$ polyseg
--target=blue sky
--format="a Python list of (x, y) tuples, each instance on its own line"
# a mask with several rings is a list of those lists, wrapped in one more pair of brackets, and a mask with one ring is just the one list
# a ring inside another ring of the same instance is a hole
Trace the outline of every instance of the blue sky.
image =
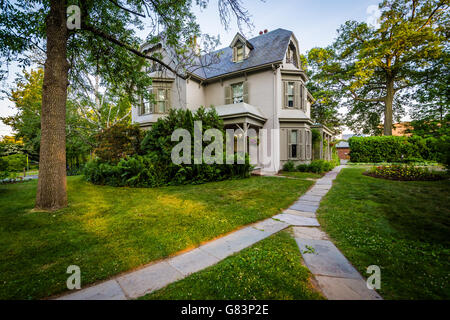
[[(243, 0), (243, 4), (249, 12), (254, 26), (253, 30), (243, 30), (247, 39), (258, 35), (259, 31), (264, 29), (273, 30), (279, 28), (287, 29), (293, 31), (300, 43), (300, 51), (304, 53), (314, 47), (322, 47), (331, 44), (336, 36), (336, 31), (340, 25), (349, 20), (367, 21), (370, 15), (368, 11), (368, 7), (378, 5), (378, 0), (267, 0), (263, 1), (257, 0)], [(231, 21), (229, 30), (225, 31), (220, 22), (216, 0), (211, 0), (207, 10), (201, 10), (197, 7), (193, 8), (203, 33), (207, 33), (211, 35), (220, 35), (222, 46), (228, 46), (235, 34), (239, 31), (235, 21)], [(5, 99), (0, 101), (0, 116), (11, 115), (16, 113), (12, 103)], [(11, 129), (0, 122), (0, 136), (11, 134)], [(11, 74), (8, 80), (11, 82), (15, 74)], [(138, 34), (143, 37), (147, 34), (143, 31)], [(13, 73), (20, 70), (12, 68)]]

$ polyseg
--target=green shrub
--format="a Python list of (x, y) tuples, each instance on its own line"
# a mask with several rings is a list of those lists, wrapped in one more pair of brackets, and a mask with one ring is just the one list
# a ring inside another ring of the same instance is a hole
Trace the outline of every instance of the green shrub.
[(418, 136), (405, 137), (389, 136), (361, 137), (353, 137), (349, 139), (350, 151), (350, 161), (361, 163), (378, 163), (382, 162), (401, 163), (411, 163), (429, 161), (437, 161), (444, 164), (448, 164), (450, 139), (447, 135), (436, 138), (432, 137), (425, 138)]
[(26, 168), (27, 162), (27, 156), (24, 154), (15, 154), (3, 157), (2, 157), (4, 161), (6, 161), (8, 165), (8, 169), (7, 170), (11, 172), (17, 172), (22, 171)]
[(308, 172), (309, 168), (309, 165), (307, 164), (300, 164), (296, 167), (296, 171), (301, 172)]
[[(247, 154), (243, 160), (245, 164), (237, 164), (238, 154), (231, 155), (235, 159), (235, 164), (226, 164), (226, 154), (224, 153), (224, 164), (192, 164), (185, 164), (175, 165), (171, 159), (171, 152), (173, 147), (180, 142), (171, 141), (171, 134), (178, 128), (184, 128), (191, 133), (191, 155), (194, 156), (194, 143), (193, 139), (194, 121), (202, 121), (202, 133), (208, 129), (215, 128), (223, 132), (223, 122), (217, 114), (214, 109), (207, 111), (202, 107), (193, 115), (190, 110), (171, 110), (167, 116), (158, 120), (147, 133), (142, 142), (140, 151), (143, 155), (136, 154), (129, 156), (122, 157), (117, 161), (110, 161), (100, 158), (88, 162), (84, 170), (84, 174), (87, 180), (95, 184), (101, 184), (115, 186), (150, 187), (156, 187), (165, 185), (198, 184), (211, 181), (249, 177), (251, 168)], [(205, 148), (210, 142), (203, 142)]]
[(6, 179), (9, 175), (8, 165), (8, 161), (3, 158), (4, 157), (0, 157), (0, 180)]
[[(335, 165), (334, 161), (317, 160), (313, 160), (310, 164), (300, 164), (296, 167), (296, 171), (301, 172), (305, 172), (322, 173), (330, 171), (335, 167)], [(287, 168), (286, 167), (287, 162), (283, 168), (283, 171), (290, 171), (285, 169), (291, 169), (290, 168), (290, 164)]]
[(295, 165), (293, 161), (287, 161), (283, 166), (283, 171), (290, 172), (294, 172), (295, 170)]
[(97, 157), (104, 162), (118, 163), (121, 159), (134, 155), (141, 154), (141, 145), (143, 134), (142, 130), (139, 129), (138, 125), (131, 125), (117, 124), (102, 131), (95, 136), (96, 144), (97, 144), (94, 152)]
[(436, 160), (441, 163), (444, 164), (447, 170), (450, 170), (450, 136), (446, 135), (436, 139), (436, 140), (433, 145), (440, 152), (436, 152)]
[[(99, 159), (89, 161), (86, 165), (83, 172), (87, 181), (97, 184), (114, 186), (147, 187), (158, 187), (168, 185), (197, 184), (213, 181), (219, 181), (229, 179), (246, 178), (250, 176), (250, 168), (248, 155), (245, 159), (246, 164), (236, 164), (232, 165), (222, 164), (215, 164), (211, 165), (205, 164), (176, 165), (171, 162), (167, 163), (152, 160), (151, 156), (147, 155), (141, 156), (137, 155), (129, 158), (120, 160), (117, 164), (101, 162)], [(235, 158), (237, 162), (237, 154)]]
[(384, 165), (371, 168), (366, 174), (374, 177), (387, 179), (394, 180), (409, 181), (424, 180), (440, 180), (445, 178), (444, 174), (431, 171), (427, 168), (416, 167), (412, 165)]

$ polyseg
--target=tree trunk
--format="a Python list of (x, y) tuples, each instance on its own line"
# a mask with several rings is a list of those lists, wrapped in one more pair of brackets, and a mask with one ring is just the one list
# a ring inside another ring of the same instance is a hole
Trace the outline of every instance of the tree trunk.
[(384, 121), (384, 135), (387, 136), (392, 136), (393, 111), (394, 89), (394, 83), (393, 79), (389, 78), (388, 79), (386, 84), (387, 86), (387, 92), (385, 102), (385, 110), (384, 114), (385, 118)]
[(66, 18), (66, 5), (64, 0), (51, 0), (49, 13), (46, 20), (47, 34), (47, 56), (44, 68), (44, 74), (42, 98), (40, 156), (38, 185), (36, 199), (36, 209), (55, 210), (67, 206), (66, 179), (66, 139), (65, 135), (66, 107), (68, 76), (68, 64), (66, 54), (67, 35)]

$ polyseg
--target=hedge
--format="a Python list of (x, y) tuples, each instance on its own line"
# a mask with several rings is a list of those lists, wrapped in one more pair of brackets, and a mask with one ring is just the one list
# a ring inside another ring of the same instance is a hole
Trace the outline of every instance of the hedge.
[(443, 156), (444, 148), (443, 139), (429, 138), (424, 138), (417, 136), (406, 137), (398, 136), (376, 136), (372, 137), (353, 137), (349, 139), (350, 153), (350, 162), (373, 163), (389, 162), (392, 163), (404, 163), (426, 161), (438, 161), (445, 163), (446, 161)]

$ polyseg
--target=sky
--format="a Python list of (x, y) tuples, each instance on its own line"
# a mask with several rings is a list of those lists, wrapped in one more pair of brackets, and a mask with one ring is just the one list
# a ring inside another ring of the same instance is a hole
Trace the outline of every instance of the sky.
[[(332, 43), (337, 35), (336, 31), (345, 21), (352, 20), (372, 22), (376, 21), (378, 1), (374, 0), (252, 0), (241, 0), (251, 16), (251, 20), (254, 26), (253, 30), (243, 29), (243, 34), (247, 39), (258, 35), (259, 31), (266, 29), (270, 31), (281, 28), (293, 31), (299, 41), (301, 54), (315, 47), (324, 47)], [(211, 0), (207, 9), (201, 9), (195, 6), (195, 0), (193, 10), (201, 29), (201, 32), (220, 37), (221, 43), (220, 47), (225, 47), (229, 45), (235, 35), (239, 30), (235, 20), (231, 21), (227, 32), (220, 22), (216, 0)], [(0, 103), (0, 116), (12, 115), (16, 113), (13, 104), (4, 98)], [(0, 136), (12, 134), (11, 128), (0, 122)], [(10, 70), (10, 75), (6, 82), (6, 86), (12, 84), (16, 72), (21, 71), (13, 66)], [(143, 38), (147, 35), (145, 30), (137, 34)]]

